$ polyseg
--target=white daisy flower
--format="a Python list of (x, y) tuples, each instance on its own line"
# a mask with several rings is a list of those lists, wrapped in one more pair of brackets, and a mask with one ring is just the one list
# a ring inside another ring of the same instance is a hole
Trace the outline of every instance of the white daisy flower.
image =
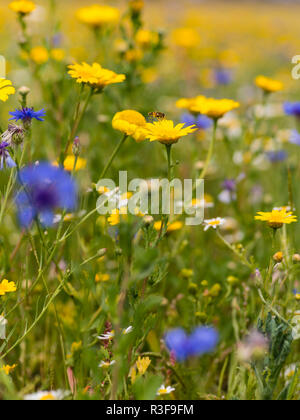
[(106, 341), (108, 340), (112, 340), (114, 338), (115, 334), (116, 333), (112, 330), (111, 332), (108, 332), (101, 335), (97, 337), (100, 340)]
[(218, 218), (204, 220), (205, 228), (204, 226), (204, 231), (206, 231), (210, 228), (216, 229), (224, 224), (226, 220), (222, 218), (218, 217)]
[(169, 394), (173, 392), (174, 390), (175, 392), (175, 388), (171, 387), (172, 386), (165, 387), (165, 385), (162, 385), (158, 390), (157, 392), (157, 396), (160, 396)]
[(63, 400), (68, 394), (69, 396), (69, 392), (61, 390), (58, 390), (54, 391), (40, 391), (31, 394), (25, 395), (24, 400), (30, 401), (39, 400), (45, 401), (58, 400)]
[(109, 362), (105, 361), (101, 361), (99, 365), (100, 368), (108, 368), (116, 363), (116, 362), (117, 361), (113, 360)]
[(125, 336), (126, 335), (132, 332), (133, 328), (134, 327), (130, 326), (129, 327), (123, 330), (122, 332)]

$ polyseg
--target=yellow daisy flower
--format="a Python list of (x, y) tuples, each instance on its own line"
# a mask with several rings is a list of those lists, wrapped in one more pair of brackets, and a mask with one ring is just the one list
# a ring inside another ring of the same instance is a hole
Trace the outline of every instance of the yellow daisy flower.
[(4, 279), (0, 284), (0, 296), (4, 296), (6, 293), (15, 292), (16, 290), (16, 286), (14, 282), (9, 282), (8, 280)]
[(26, 15), (32, 12), (36, 7), (36, 6), (32, 1), (24, 0), (18, 0), (14, 1), (9, 4), (9, 8), (15, 12), (24, 15)]
[(31, 59), (36, 63), (40, 65), (46, 63), (49, 59), (49, 55), (48, 51), (45, 47), (41, 46), (38, 46), (31, 49), (30, 54)]
[(200, 43), (201, 39), (198, 33), (195, 29), (191, 28), (183, 27), (184, 28), (179, 28), (174, 30), (172, 36), (173, 43), (178, 46), (184, 48), (188, 48), (186, 49), (197, 47)]
[(198, 102), (205, 99), (205, 97), (201, 95), (198, 96), (193, 98), (182, 98), (180, 99), (176, 102), (176, 106), (181, 109), (185, 109), (191, 111), (192, 107), (196, 105), (197, 103)]
[(288, 212), (286, 208), (281, 208), (283, 209), (273, 209), (272, 212), (258, 212), (258, 216), (255, 216), (255, 220), (265, 221), (268, 222), (269, 227), (276, 229), (280, 228), (285, 224), (290, 224), (294, 222), (297, 222), (297, 217), (295, 214), (294, 216), (292, 211)]
[[(169, 222), (167, 229), (167, 233), (169, 233), (177, 231), (183, 228), (183, 223), (179, 221), (171, 223), (170, 223)], [(154, 229), (159, 232), (161, 228), (162, 224), (162, 222), (160, 221), (154, 223)]]
[(8, 100), (9, 95), (11, 95), (15, 93), (15, 89), (12, 85), (12, 83), (10, 80), (4, 79), (0, 79), (0, 101), (5, 102)]
[(56, 61), (60, 62), (64, 60), (66, 54), (64, 50), (60, 48), (55, 48), (50, 51), (51, 58), (52, 58)]
[(147, 134), (146, 132), (146, 137), (151, 141), (158, 141), (163, 144), (170, 145), (178, 142), (180, 138), (188, 135), (196, 131), (198, 129), (194, 126), (185, 127), (185, 124), (179, 124), (175, 126), (173, 121), (164, 119), (163, 120), (155, 121), (152, 123), (147, 123), (146, 128)]
[(120, 131), (129, 136), (131, 136), (138, 142), (145, 140), (146, 136), (145, 127), (146, 129), (146, 120), (143, 115), (136, 111), (132, 110), (124, 110), (126, 111), (119, 112), (113, 117), (112, 125), (114, 129)]
[(120, 18), (120, 12), (117, 8), (105, 5), (99, 5), (95, 4), (90, 6), (81, 8), (77, 11), (76, 16), (78, 20), (82, 23), (89, 25), (93, 27), (98, 27), (109, 24), (114, 24), (118, 22)]
[(135, 38), (138, 45), (139, 45), (144, 48), (158, 43), (159, 39), (159, 37), (157, 33), (149, 30), (141, 29), (137, 32), (137, 33)]
[(68, 73), (70, 74), (72, 78), (76, 79), (77, 83), (83, 83), (88, 84), (94, 88), (102, 90), (106, 86), (112, 84), (119, 83), (123, 82), (127, 77), (123, 74), (117, 74), (111, 70), (105, 69), (98, 63), (93, 63), (93, 65), (90, 65), (84, 62), (81, 64), (76, 64), (68, 66), (69, 70), (70, 69)]
[[(64, 163), (64, 168), (65, 170), (70, 172), (74, 170), (73, 169), (75, 164), (75, 156), (73, 155), (69, 155), (65, 158)], [(77, 171), (85, 168), (87, 163), (88, 162), (84, 159), (79, 157), (77, 159), (76, 166), (75, 170)]]
[(255, 82), (256, 86), (260, 88), (266, 92), (266, 93), (270, 93), (279, 91), (283, 90), (284, 86), (282, 82), (277, 80), (275, 80), (261, 75), (256, 77)]
[[(127, 214), (124, 214), (124, 212), (125, 208), (122, 208), (121, 211), (119, 209), (115, 209), (110, 215), (107, 220), (108, 222), (111, 226), (115, 226), (119, 225), (121, 221), (121, 216), (125, 221), (127, 218)], [(127, 212), (127, 209), (126, 210)]]
[(218, 99), (202, 97), (198, 97), (190, 107), (190, 111), (195, 113), (199, 113), (207, 116), (213, 119), (217, 119), (221, 118), (228, 112), (240, 107), (240, 105), (238, 102), (228, 99)]

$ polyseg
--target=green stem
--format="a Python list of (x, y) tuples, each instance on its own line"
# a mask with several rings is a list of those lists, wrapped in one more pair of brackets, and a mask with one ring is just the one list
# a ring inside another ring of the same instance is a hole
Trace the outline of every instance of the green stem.
[(240, 259), (240, 261), (252, 271), (255, 271), (255, 267), (242, 255), (221, 235), (219, 231), (220, 230), (217, 230), (217, 234), (218, 236), (227, 247)]
[(200, 175), (200, 179), (204, 179), (206, 175), (209, 168), (210, 163), (213, 155), (216, 138), (216, 134), (218, 121), (217, 119), (214, 120), (213, 131), (212, 139), (210, 145), (210, 146), (206, 160), (204, 167)]
[(126, 133), (119, 143), (113, 152), (108, 162), (102, 172), (100, 176), (100, 179), (103, 179), (113, 162), (115, 158), (125, 142), (128, 136), (127, 137)]
[(64, 155), (64, 157), (67, 153), (72, 140), (73, 140), (75, 136), (82, 119), (86, 111), (89, 104), (90, 100), (94, 93), (94, 89), (92, 87), (91, 89), (86, 100), (81, 112), (80, 111), (80, 99), (82, 91), (81, 89), (79, 100), (76, 108), (74, 122), (65, 148)]
[(168, 179), (170, 183), (172, 180), (172, 144), (168, 145), (166, 145), (167, 154), (168, 164)]

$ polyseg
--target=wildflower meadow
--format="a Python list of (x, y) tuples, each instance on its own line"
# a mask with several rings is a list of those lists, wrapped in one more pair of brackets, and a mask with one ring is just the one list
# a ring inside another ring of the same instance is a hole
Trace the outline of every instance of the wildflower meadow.
[(169, 406), (177, 414), (196, 414), (195, 406), (176, 406), (176, 401), (233, 400), (300, 400), (300, 247), (298, 213), (300, 206), (300, 98), (299, 1), (169, 0), (33, 0), (0, 0), (0, 400), (63, 400), (132, 401), (154, 400), (162, 411), (150, 414), (166, 414)]

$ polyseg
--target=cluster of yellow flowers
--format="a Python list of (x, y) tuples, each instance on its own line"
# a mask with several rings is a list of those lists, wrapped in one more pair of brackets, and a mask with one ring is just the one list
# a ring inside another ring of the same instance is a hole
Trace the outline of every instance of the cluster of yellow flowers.
[(137, 111), (129, 110), (125, 110), (115, 115), (112, 122), (113, 128), (120, 131), (129, 136), (131, 136), (138, 142), (148, 139), (151, 141), (158, 141), (163, 144), (170, 145), (178, 142), (180, 138), (192, 133), (198, 129), (194, 126), (186, 127), (182, 124), (175, 125), (173, 121), (164, 119), (161, 119), (152, 123), (147, 123), (145, 117)]
[(12, 366), (8, 365), (5, 365), (0, 368), (0, 371), (2, 371), (7, 375), (8, 375), (18, 366), (15, 364), (11, 365)]
[(226, 113), (240, 107), (239, 103), (233, 100), (227, 99), (220, 99), (208, 98), (204, 96), (199, 96), (192, 98), (183, 98), (177, 101), (176, 106), (179, 108), (186, 109), (194, 114), (200, 114), (208, 116), (209, 118), (216, 119), (222, 118)]
[(134, 384), (136, 380), (137, 376), (137, 373), (141, 376), (145, 374), (148, 368), (151, 363), (151, 361), (149, 357), (144, 357), (142, 358), (139, 356), (136, 362), (136, 368), (134, 367), (133, 366), (130, 372), (131, 382)]

